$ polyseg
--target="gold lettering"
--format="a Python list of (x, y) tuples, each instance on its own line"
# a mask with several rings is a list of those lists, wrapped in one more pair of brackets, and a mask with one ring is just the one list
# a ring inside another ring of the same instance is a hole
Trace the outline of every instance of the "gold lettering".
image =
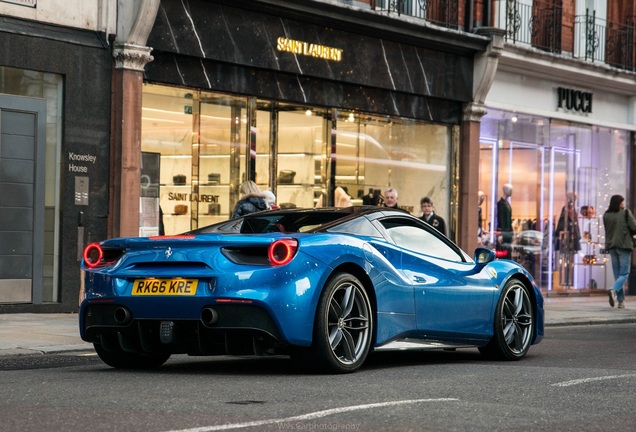
[(338, 48), (330, 47), (318, 44), (315, 44), (297, 40), (290, 39), (282, 37), (277, 37), (276, 49), (279, 51), (286, 52), (330, 60), (338, 62), (342, 60), (343, 54), (343, 50)]

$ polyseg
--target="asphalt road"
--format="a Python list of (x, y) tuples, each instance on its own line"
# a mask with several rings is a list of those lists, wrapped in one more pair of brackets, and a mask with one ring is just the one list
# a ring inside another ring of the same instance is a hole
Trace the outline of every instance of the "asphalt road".
[(233, 357), (199, 358), (174, 356), (162, 368), (147, 372), (120, 371), (107, 367), (92, 353), (53, 354), (0, 358), (0, 429), (5, 432), (22, 431), (213, 431), (218, 430), (263, 431), (587, 431), (633, 430), (636, 414), (636, 324), (551, 327), (544, 341), (531, 349), (527, 357), (519, 362), (492, 362), (483, 359), (476, 349), (452, 351), (376, 353), (358, 373), (346, 375), (308, 375), (296, 370), (287, 358), (239, 358)]

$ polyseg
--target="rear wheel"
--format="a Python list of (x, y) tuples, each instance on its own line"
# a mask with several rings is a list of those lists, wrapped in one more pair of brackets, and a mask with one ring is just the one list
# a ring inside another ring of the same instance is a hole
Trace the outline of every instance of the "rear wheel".
[(108, 365), (115, 368), (130, 369), (151, 369), (159, 367), (165, 363), (169, 358), (171, 354), (138, 354), (125, 352), (121, 350), (111, 351), (113, 350), (107, 350), (100, 344), (94, 343), (95, 350), (102, 361)]
[(308, 363), (320, 372), (347, 373), (357, 370), (364, 362), (370, 350), (373, 331), (373, 314), (369, 298), (360, 281), (352, 275), (344, 273), (338, 273), (331, 277), (321, 295), (317, 308), (314, 329), (314, 340), (310, 349), (296, 351), (296, 360), (303, 361), (305, 365)]
[(522, 282), (516, 279), (511, 279), (504, 288), (495, 312), (494, 335), (489, 344), (479, 349), (481, 353), (488, 357), (503, 360), (518, 360), (525, 356), (532, 342), (534, 322), (534, 312), (528, 289)]

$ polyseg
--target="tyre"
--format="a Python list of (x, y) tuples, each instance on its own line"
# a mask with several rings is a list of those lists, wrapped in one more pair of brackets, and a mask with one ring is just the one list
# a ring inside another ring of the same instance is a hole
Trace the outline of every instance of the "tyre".
[(511, 279), (504, 287), (495, 312), (493, 339), (484, 347), (479, 348), (480, 352), (487, 357), (500, 360), (518, 360), (524, 357), (528, 351), (532, 341), (535, 316), (528, 289), (522, 282), (516, 279)]
[(359, 280), (352, 275), (344, 273), (337, 273), (331, 277), (322, 293), (318, 303), (314, 325), (313, 340), (311, 348), (302, 351), (297, 360), (310, 362), (309, 366), (320, 372), (335, 373), (350, 373), (361, 367), (365, 360), (370, 350), (373, 332), (373, 313), (368, 295)]
[(94, 343), (95, 350), (102, 361), (106, 364), (114, 368), (131, 369), (151, 369), (159, 367), (165, 363), (169, 358), (171, 354), (140, 354), (128, 353), (121, 350), (111, 351), (107, 350), (100, 344)]

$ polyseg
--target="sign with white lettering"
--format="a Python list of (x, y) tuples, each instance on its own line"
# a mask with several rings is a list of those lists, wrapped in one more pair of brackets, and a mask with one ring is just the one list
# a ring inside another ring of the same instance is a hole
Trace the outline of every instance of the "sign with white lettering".
[(88, 154), (78, 154), (71, 152), (68, 153), (69, 167), (69, 172), (77, 173), (81, 173), (85, 174), (88, 173), (88, 167), (82, 163), (90, 163), (94, 165), (96, 161), (97, 156)]
[(6, 3), (10, 3), (25, 6), (31, 7), (35, 8), (37, 5), (37, 0), (0, 0), (1, 1)]

